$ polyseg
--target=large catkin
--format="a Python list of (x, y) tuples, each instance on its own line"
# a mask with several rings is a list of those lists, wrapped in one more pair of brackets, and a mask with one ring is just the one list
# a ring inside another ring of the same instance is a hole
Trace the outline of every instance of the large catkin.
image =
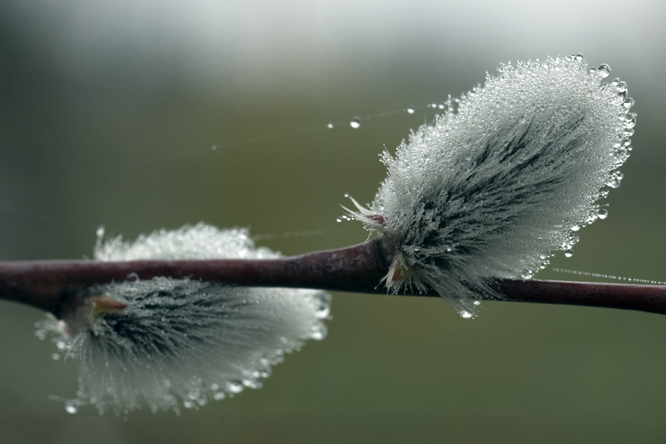
[(391, 292), (397, 293), (408, 285), (420, 289), (433, 288), (465, 317), (472, 317), (481, 295), (500, 298), (489, 285), (497, 278), (527, 279), (546, 265), (555, 250), (569, 250), (578, 241), (577, 230), (608, 214), (601, 202), (611, 188), (618, 187), (622, 176), (617, 170), (628, 157), (636, 116), (628, 111), (634, 102), (626, 96), (626, 84), (620, 81), (604, 82), (610, 70), (606, 65), (591, 70), (580, 55), (501, 66), (498, 76), (488, 76), (484, 86), (478, 86), (458, 100), (450, 100), (448, 110), (431, 125), (422, 126), (397, 148), (395, 156), (385, 152), (382, 159), (389, 171), (369, 209), (361, 208), (353, 214), (371, 229), (381, 232), (396, 248), (396, 255), (385, 281)]

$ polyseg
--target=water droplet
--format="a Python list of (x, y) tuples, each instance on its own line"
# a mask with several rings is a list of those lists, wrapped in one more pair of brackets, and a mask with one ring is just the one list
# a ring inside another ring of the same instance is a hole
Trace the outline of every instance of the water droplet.
[(105, 232), (105, 228), (102, 224), (96, 231), (96, 236), (101, 239), (104, 236)]
[(59, 353), (53, 353), (52, 355), (52, 359), (55, 360), (60, 360), (60, 356), (61, 357)]
[(127, 277), (126, 281), (127, 280), (129, 282), (138, 282), (140, 279), (139, 275), (136, 273), (130, 273)]
[(193, 408), (195, 404), (190, 401), (184, 401), (183, 404), (184, 407), (188, 409)]
[(254, 380), (250, 379), (245, 379), (242, 381), (244, 386), (250, 388), (254, 389), (261, 388), (262, 384)]
[(218, 147), (216, 145), (212, 145), (211, 148), (211, 150), (215, 151), (215, 149), (216, 151)]
[(623, 174), (621, 172), (617, 171), (611, 175), (611, 178), (607, 184), (609, 187), (614, 188), (618, 188), (620, 185), (623, 178)]
[(580, 230), (581, 227), (578, 225), (573, 225), (571, 228), (571, 230), (575, 232)]
[(73, 414), (77, 413), (78, 409), (78, 408), (74, 401), (67, 401), (65, 404), (65, 409), (68, 413)]
[(323, 319), (328, 317), (330, 313), (330, 308), (328, 304), (322, 303), (317, 309), (315, 312), (315, 316), (319, 319)]
[(602, 220), (607, 218), (608, 216), (608, 210), (606, 209), (600, 209), (598, 215), (599, 219), (601, 219)]
[(633, 101), (635, 100), (630, 97), (624, 100), (623, 106), (628, 109), (632, 107), (633, 106), (635, 102)]
[(573, 250), (569, 249), (567, 250), (565, 250), (564, 253), (565, 257), (569, 258), (573, 256)]
[(606, 64), (603, 64), (598, 67), (597, 72), (599, 77), (603, 79), (604, 78), (608, 77), (610, 74), (611, 70), (610, 66)]
[(636, 114), (632, 113), (629, 113), (627, 116), (626, 120), (627, 120), (626, 128), (631, 128), (635, 127), (636, 123)]
[(359, 128), (361, 125), (361, 119), (358, 117), (354, 117), (350, 122), (350, 126), (355, 129)]
[(325, 325), (324, 324), (320, 324), (312, 327), (312, 331), (311, 338), (317, 340), (321, 340), (325, 338), (327, 334), (327, 329)]
[(415, 108), (410, 106), (406, 110), (408, 114), (414, 114), (415, 112)]
[(478, 306), (482, 303), (479, 301), (475, 301), (472, 303), (476, 306)]
[(585, 225), (582, 226), (584, 226), (594, 223), (598, 218), (598, 214), (592, 214), (588, 216), (587, 216)]
[(446, 103), (440, 103), (438, 106), (438, 108), (442, 110), (446, 108)]
[(226, 395), (224, 392), (216, 392), (215, 394), (214, 392), (213, 398), (216, 400), (220, 400), (225, 399)]
[(464, 310), (460, 312), (460, 315), (465, 319), (471, 319), (473, 316), (474, 315), (470, 312)]
[(342, 219), (341, 218), (337, 218), (336, 221), (336, 222), (341, 223), (342, 221)]
[(329, 122), (327, 125), (327, 128), (331, 129), (334, 128), (334, 124), (333, 122)]
[(234, 394), (242, 392), (244, 388), (243, 384), (239, 382), (233, 382), (228, 384), (228, 388), (229, 392), (234, 393)]

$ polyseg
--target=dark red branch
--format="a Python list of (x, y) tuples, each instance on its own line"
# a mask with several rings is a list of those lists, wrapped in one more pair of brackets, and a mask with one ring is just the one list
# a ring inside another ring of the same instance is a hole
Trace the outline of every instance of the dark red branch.
[[(381, 281), (388, 271), (390, 256), (380, 237), (372, 241), (346, 248), (277, 259), (253, 260), (180, 260), (170, 261), (154, 260), (119, 262), (79, 261), (33, 261), (0, 263), (0, 299), (12, 300), (32, 305), (60, 316), (68, 303), (86, 295), (91, 286), (123, 281), (133, 274), (144, 280), (159, 276), (216, 282), (229, 285), (274, 287), (311, 288), (335, 291), (387, 294)], [(498, 281), (495, 285), (507, 301), (591, 306), (635, 310), (666, 314), (666, 286), (653, 286), (531, 280), (533, 281)], [(435, 291), (422, 294), (406, 294), (410, 296), (438, 296)]]
[(666, 286), (577, 282), (532, 280), (528, 281), (502, 281), (497, 284), (501, 293), (506, 296), (506, 301), (599, 307), (633, 310), (662, 314), (666, 314)]
[(376, 240), (343, 249), (310, 253), (298, 256), (275, 259), (251, 260), (228, 259), (224, 260), (149, 260), (118, 262), (105, 262), (84, 260), (29, 261), (0, 263), (0, 299), (12, 300), (32, 305), (60, 316), (63, 306), (74, 296), (79, 296), (91, 286), (124, 281), (131, 275), (137, 275), (141, 280), (161, 276), (208, 281), (231, 285), (264, 287), (314, 288), (335, 291), (362, 292), (373, 292), (386, 272), (387, 266), (380, 256), (381, 247)]

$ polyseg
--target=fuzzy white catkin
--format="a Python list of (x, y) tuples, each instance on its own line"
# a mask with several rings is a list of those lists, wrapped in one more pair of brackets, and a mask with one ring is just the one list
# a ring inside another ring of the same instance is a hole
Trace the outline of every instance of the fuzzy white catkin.
[[(271, 366), (282, 361), (285, 353), (296, 350), (308, 339), (323, 339), (327, 333), (323, 320), (329, 317), (330, 296), (322, 291), (290, 289), (229, 287), (197, 281), (157, 278), (150, 280), (133, 280), (96, 287), (95, 292), (129, 305), (119, 312), (95, 315), (84, 309), (70, 323), (78, 325), (67, 354), (80, 360), (79, 386), (76, 399), (67, 402), (67, 410), (72, 412), (82, 405), (92, 404), (102, 413), (109, 410), (117, 414), (125, 414), (137, 408), (146, 407), (153, 411), (198, 407), (213, 399), (221, 399), (240, 392), (246, 387), (258, 388), (269, 374)], [(127, 244), (120, 237), (101, 242), (102, 231), (95, 249), (95, 260), (122, 261), (144, 259), (179, 259), (272, 258), (280, 256), (265, 248), (255, 248), (246, 229), (219, 230), (204, 223), (171, 231), (161, 230)], [(43, 323), (38, 335), (43, 337), (46, 330), (55, 330), (55, 324)]]
[(606, 197), (609, 188), (617, 188), (622, 177), (617, 169), (628, 158), (636, 116), (628, 111), (634, 102), (626, 96), (626, 84), (618, 79), (605, 83), (610, 70), (606, 65), (590, 70), (581, 55), (501, 66), (498, 76), (488, 76), (485, 83), (455, 101), (449, 100), (448, 110), (431, 125), (422, 126), (397, 148), (395, 157), (384, 151), (382, 158), (389, 172), (370, 207), (353, 214), (371, 229), (381, 232), (396, 248), (396, 255), (385, 283), (395, 294), (407, 286), (414, 286), (421, 290), (432, 287), (464, 317), (473, 317), (480, 296), (502, 298), (488, 285), (498, 278), (519, 279), (529, 278), (547, 264), (554, 251), (570, 249), (578, 240), (577, 231), (600, 217), (605, 219), (606, 209), (600, 209), (599, 200)]

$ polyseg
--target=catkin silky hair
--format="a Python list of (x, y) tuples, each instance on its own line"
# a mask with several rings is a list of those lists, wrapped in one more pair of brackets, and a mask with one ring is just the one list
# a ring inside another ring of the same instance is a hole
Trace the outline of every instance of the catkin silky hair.
[[(43, 322), (38, 332), (43, 338), (47, 331), (56, 333), (56, 341), (67, 350), (67, 356), (80, 360), (78, 398), (68, 401), (67, 409), (74, 412), (78, 406), (93, 404), (100, 412), (111, 411), (119, 415), (145, 406), (153, 411), (198, 407), (213, 399), (221, 399), (240, 392), (245, 388), (259, 388), (273, 365), (282, 362), (285, 353), (299, 349), (306, 339), (323, 339), (327, 334), (323, 321), (329, 316), (330, 295), (321, 291), (298, 289), (233, 287), (193, 280), (156, 277), (149, 280), (130, 279), (122, 282), (96, 286), (85, 304), (64, 316), (64, 322)], [(280, 256), (265, 248), (256, 248), (245, 229), (220, 230), (208, 225), (200, 224), (173, 231), (162, 230), (128, 243), (116, 238), (96, 244), (95, 259), (105, 261), (124, 261), (140, 259), (244, 259), (275, 258)]]
[(465, 317), (472, 317), (478, 300), (500, 295), (490, 286), (496, 279), (526, 279), (545, 266), (555, 250), (569, 250), (579, 240), (576, 231), (606, 214), (600, 203), (610, 188), (617, 188), (622, 177), (617, 170), (628, 157), (635, 116), (628, 111), (634, 101), (626, 97), (626, 84), (618, 80), (607, 83), (603, 81), (610, 73), (607, 65), (591, 70), (580, 55), (502, 65), (497, 76), (488, 76), (485, 83), (457, 100), (449, 100), (446, 112), (436, 118), (434, 124), (422, 126), (397, 148), (395, 156), (385, 152), (382, 157), (389, 173), (368, 210), (356, 204), (358, 210), (352, 213), (370, 229), (379, 231), (395, 249), (395, 256), (385, 280), (390, 291), (397, 293), (406, 287), (415, 286), (420, 292), (432, 287)]

